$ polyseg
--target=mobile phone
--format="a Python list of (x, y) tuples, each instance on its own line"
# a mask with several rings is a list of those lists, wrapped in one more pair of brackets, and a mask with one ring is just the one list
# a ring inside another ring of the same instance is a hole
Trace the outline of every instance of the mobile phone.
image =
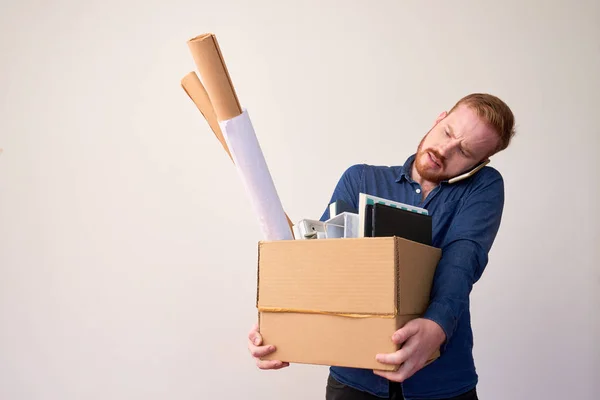
[(448, 183), (451, 184), (467, 178), (472, 176), (477, 172), (490, 163), (490, 159), (486, 159), (475, 166), (474, 168), (467, 172), (450, 179), (449, 179)]

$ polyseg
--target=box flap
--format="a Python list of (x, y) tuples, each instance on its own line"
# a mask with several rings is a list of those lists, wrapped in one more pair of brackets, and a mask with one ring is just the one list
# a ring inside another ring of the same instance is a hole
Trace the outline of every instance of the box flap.
[(300, 312), (317, 312), (351, 314), (388, 314), (393, 316), (397, 311), (397, 292), (396, 249), (394, 238), (347, 238), (341, 239), (298, 240), (292, 241), (264, 241), (259, 243), (259, 260), (257, 306), (262, 309), (286, 310)]
[(399, 304), (399, 314), (404, 315), (419, 314), (423, 314), (429, 305), (431, 289), (434, 274), (441, 256), (441, 249), (425, 245), (402, 238), (395, 238), (398, 262), (399, 278), (398, 294)]

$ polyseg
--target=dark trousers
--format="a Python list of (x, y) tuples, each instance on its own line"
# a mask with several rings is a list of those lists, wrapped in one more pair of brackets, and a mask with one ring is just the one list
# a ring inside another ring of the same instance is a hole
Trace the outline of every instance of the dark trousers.
[[(326, 400), (382, 400), (382, 398), (354, 389), (339, 382), (329, 375), (326, 390)], [(401, 384), (394, 382), (390, 382), (390, 394), (388, 398), (390, 400), (403, 400), (404, 398), (402, 393)], [(471, 391), (458, 396), (445, 400), (478, 400), (476, 389), (472, 389)]]

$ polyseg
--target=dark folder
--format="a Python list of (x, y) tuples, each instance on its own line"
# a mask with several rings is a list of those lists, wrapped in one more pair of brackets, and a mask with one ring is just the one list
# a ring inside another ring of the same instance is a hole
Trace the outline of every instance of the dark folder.
[(372, 212), (367, 208), (365, 223), (365, 237), (370, 229), (372, 237), (387, 237), (396, 236), (431, 246), (432, 240), (432, 216), (421, 214), (382, 204), (377, 203), (372, 206)]
[(372, 237), (373, 235), (373, 205), (369, 204), (367, 204), (365, 208), (364, 225), (364, 237)]

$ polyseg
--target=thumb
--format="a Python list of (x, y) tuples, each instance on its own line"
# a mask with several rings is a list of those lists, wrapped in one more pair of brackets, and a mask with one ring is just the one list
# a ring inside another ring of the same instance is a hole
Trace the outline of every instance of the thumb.
[(262, 338), (259, 332), (259, 327), (258, 323), (255, 323), (252, 328), (248, 335), (248, 339), (251, 343), (255, 345), (259, 345), (262, 341)]
[(403, 327), (394, 333), (392, 337), (392, 341), (397, 344), (403, 343), (418, 332), (418, 324), (412, 324), (409, 322)]
[(262, 338), (261, 334), (257, 331), (254, 336), (253, 340), (253, 344), (258, 346), (259, 345), (262, 343)]

